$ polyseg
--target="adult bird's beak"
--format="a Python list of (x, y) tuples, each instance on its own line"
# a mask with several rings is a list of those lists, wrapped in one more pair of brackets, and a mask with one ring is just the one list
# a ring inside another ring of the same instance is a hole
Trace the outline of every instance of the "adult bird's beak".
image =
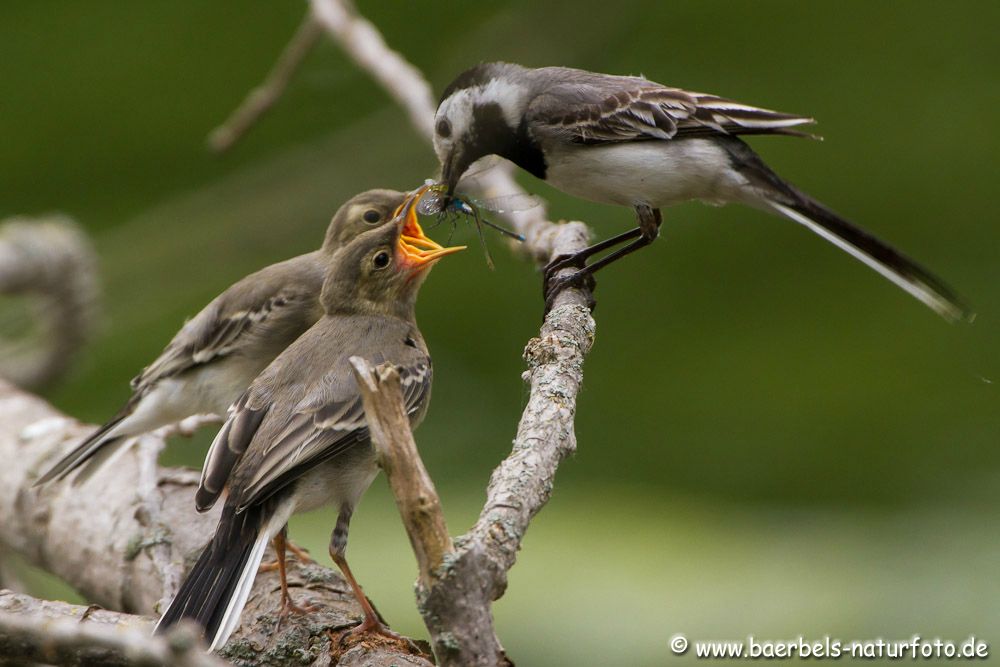
[(453, 195), (458, 184), (466, 170), (470, 167), (471, 164), (457, 149), (450, 153), (442, 168), (441, 181), (445, 186), (445, 191), (446, 201), (450, 200)]
[(442, 168), (441, 181), (445, 186), (445, 196), (449, 199), (452, 197), (457, 186), (460, 175), (456, 173), (455, 166), (456, 162), (454, 153), (451, 153)]
[(401, 227), (397, 247), (400, 265), (411, 270), (427, 268), (443, 256), (455, 253), (464, 250), (467, 246), (444, 247), (426, 236), (419, 224), (416, 210), (418, 201), (433, 185), (425, 185), (409, 194), (404, 202), (396, 212), (396, 216)]

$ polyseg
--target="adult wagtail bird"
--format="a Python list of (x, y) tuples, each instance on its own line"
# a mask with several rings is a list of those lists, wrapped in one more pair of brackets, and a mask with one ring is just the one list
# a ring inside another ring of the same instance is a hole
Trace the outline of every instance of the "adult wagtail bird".
[[(423, 418), (431, 392), (431, 360), (413, 314), (417, 293), (430, 268), (438, 259), (463, 248), (444, 248), (425, 238), (418, 244), (402, 232), (403, 226), (416, 226), (414, 196), (396, 223), (361, 235), (335, 255), (322, 288), (323, 317), (273, 361), (238, 400), (208, 453), (196, 502), (199, 511), (212, 507), (224, 489), (228, 492), (216, 533), (186, 578), (158, 625), (160, 629), (188, 617), (202, 626), (212, 649), (222, 646), (237, 625), (268, 541), (279, 535), (292, 514), (332, 503), (340, 513), (330, 541), (330, 555), (344, 574), (366, 615), (356, 632), (386, 632), (350, 571), (345, 557), (349, 520), (359, 500), (376, 475), (377, 469), (361, 399), (348, 359), (355, 354), (377, 364), (388, 362), (400, 369), (406, 411), (415, 427)], [(288, 595), (287, 585), (282, 581), (284, 607), (298, 610)]]
[(405, 193), (389, 190), (371, 190), (351, 198), (333, 215), (321, 249), (274, 265), (245, 277), (224, 291), (181, 328), (158, 358), (132, 381), (133, 394), (123, 408), (111, 419), (52, 466), (35, 484), (65, 477), (89, 460), (94, 460), (91, 471), (136, 436), (196, 414), (212, 413), (222, 416), (259, 373), (323, 315), (319, 297), (325, 273), (336, 250), (363, 232), (387, 223), (404, 201)]
[[(575, 283), (656, 239), (661, 221), (661, 208), (692, 199), (718, 204), (737, 202), (784, 216), (804, 226), (856, 257), (946, 318), (957, 319), (971, 315), (954, 292), (929, 271), (777, 176), (739, 136), (762, 134), (805, 135), (794, 128), (814, 122), (811, 118), (768, 110), (710, 95), (668, 87), (640, 77), (608, 75), (561, 67), (530, 69), (509, 63), (485, 63), (463, 72), (445, 89), (436, 112), (434, 146), (442, 165), (442, 178), (450, 195), (471, 163), (486, 155), (497, 154), (563, 191), (591, 201), (633, 207), (639, 227), (549, 264), (546, 271), (548, 300), (563, 286)], [(583, 263), (594, 254), (628, 243), (588, 266)], [(582, 267), (568, 277), (549, 280), (558, 270), (571, 266)]]

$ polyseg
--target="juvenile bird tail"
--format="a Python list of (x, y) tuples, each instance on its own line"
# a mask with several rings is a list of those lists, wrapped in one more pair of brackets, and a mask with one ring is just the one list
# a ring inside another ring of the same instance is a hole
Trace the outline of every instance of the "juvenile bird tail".
[[(74, 471), (104, 449), (112, 445), (115, 451), (125, 444), (125, 437), (114, 435), (113, 431), (128, 417), (128, 413), (123, 411), (81, 442), (52, 466), (35, 482), (33, 486), (39, 486), (54, 480), (61, 480)], [(101, 461), (107, 460), (109, 456), (101, 456)]]
[(238, 625), (240, 616), (249, 596), (253, 582), (271, 536), (269, 515), (274, 513), (262, 506), (251, 507), (237, 514), (234, 507), (227, 506), (223, 510), (214, 539), (207, 545), (196, 563), (183, 582), (177, 594), (159, 621), (154, 632), (158, 632), (184, 619), (193, 620), (202, 627), (211, 651), (221, 647)]

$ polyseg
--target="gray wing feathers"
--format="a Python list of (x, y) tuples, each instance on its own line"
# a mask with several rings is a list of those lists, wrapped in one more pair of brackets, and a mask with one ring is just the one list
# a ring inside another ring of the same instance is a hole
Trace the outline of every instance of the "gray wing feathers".
[[(294, 339), (313, 323), (318, 315), (316, 303), (322, 282), (322, 269), (312, 255), (305, 255), (266, 268), (236, 283), (185, 324), (157, 359), (132, 380), (133, 391), (141, 395), (162, 379), (180, 374), (192, 368), (237, 352), (251, 336), (265, 340)], [(257, 331), (266, 328), (268, 332)]]
[(550, 86), (530, 104), (528, 113), (531, 126), (544, 134), (550, 133), (562, 139), (586, 144), (654, 139), (666, 140), (688, 136), (719, 134), (787, 133), (802, 134), (788, 128), (814, 122), (809, 118), (751, 106), (716, 96), (672, 88), (634, 77), (617, 77), (592, 74), (588, 77), (579, 75), (572, 80)]
[[(240, 507), (244, 508), (266, 497), (289, 480), (297, 477), (313, 465), (338, 455), (356, 444), (367, 441), (368, 434), (363, 405), (353, 377), (340, 372), (324, 376), (322, 388), (314, 394), (327, 399), (322, 401), (310, 400), (301, 404), (286, 425), (263, 455), (249, 483), (242, 489)], [(412, 418), (424, 408), (429, 397), (432, 372), (429, 358), (413, 364), (398, 367), (401, 378), (405, 409)]]
[(315, 299), (316, 294), (305, 294), (288, 290), (266, 299), (254, 309), (238, 311), (225, 315), (214, 308), (210, 311), (203, 311), (186, 325), (158, 358), (132, 381), (133, 390), (140, 393), (161, 379), (177, 375), (194, 367), (228, 355), (238, 348), (242, 337), (255, 327), (283, 311), (299, 307), (309, 299)]
[(401, 384), (404, 400), (404, 405), (407, 409), (407, 414), (413, 415), (422, 404), (427, 402), (429, 397), (432, 369), (428, 359), (429, 363), (399, 368)]
[[(289, 348), (257, 378), (241, 399), (231, 409), (229, 418), (214, 441), (207, 457), (197, 498), (199, 508), (211, 506), (228, 483), (240, 509), (259, 502), (315, 465), (367, 440), (368, 434), (362, 402), (347, 359), (352, 354), (361, 354), (376, 364), (391, 358), (399, 369), (406, 410), (416, 419), (421, 417), (429, 397), (432, 372), (430, 360), (425, 350), (402, 344), (408, 330), (366, 321), (343, 323), (332, 329), (330, 320), (325, 319)], [(360, 346), (341, 347), (342, 336), (351, 337), (340, 327), (350, 327), (354, 335), (363, 332)], [(310, 380), (312, 374), (324, 367), (331, 370)], [(323, 359), (331, 350), (336, 350), (334, 359)], [(399, 344), (386, 343), (397, 336)]]
[(248, 394), (244, 394), (233, 407), (230, 417), (220, 430), (209, 449), (203, 469), (200, 483), (195, 500), (198, 512), (205, 511), (213, 506), (223, 490), (232, 470), (251, 442), (266, 414), (268, 409), (255, 409), (247, 405)]

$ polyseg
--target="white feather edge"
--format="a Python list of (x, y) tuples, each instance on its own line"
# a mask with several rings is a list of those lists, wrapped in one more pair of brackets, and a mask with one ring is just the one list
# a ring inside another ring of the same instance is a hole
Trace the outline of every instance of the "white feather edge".
[(802, 225), (862, 262), (945, 318), (951, 320), (957, 320), (963, 318), (963, 311), (920, 282), (913, 282), (828, 230), (816, 222), (795, 210), (781, 204), (769, 201), (767, 205), (782, 215)]
[(209, 646), (210, 653), (223, 646), (233, 632), (239, 626), (241, 614), (248, 599), (266, 549), (271, 539), (287, 522), (294, 510), (294, 499), (289, 499), (277, 508), (260, 532), (242, 572), (234, 594), (230, 599), (219, 627)]
[(219, 440), (226, 431), (226, 426), (229, 426), (229, 421), (233, 418), (235, 411), (233, 406), (231, 406), (227, 412), (227, 420), (219, 430), (213, 440), (206, 454), (199, 482), (199, 488), (205, 488), (208, 473), (217, 463), (222, 451), (227, 445)]
[[(220, 626), (210, 644), (209, 651), (213, 651), (224, 645), (234, 630), (238, 627), (241, 613), (248, 599), (266, 548), (271, 539), (287, 522), (294, 511), (294, 500), (290, 499), (278, 508), (259, 533), (246, 565), (240, 574), (240, 578), (234, 595), (230, 598)], [(154, 627), (153, 634), (159, 628), (163, 615)]]

